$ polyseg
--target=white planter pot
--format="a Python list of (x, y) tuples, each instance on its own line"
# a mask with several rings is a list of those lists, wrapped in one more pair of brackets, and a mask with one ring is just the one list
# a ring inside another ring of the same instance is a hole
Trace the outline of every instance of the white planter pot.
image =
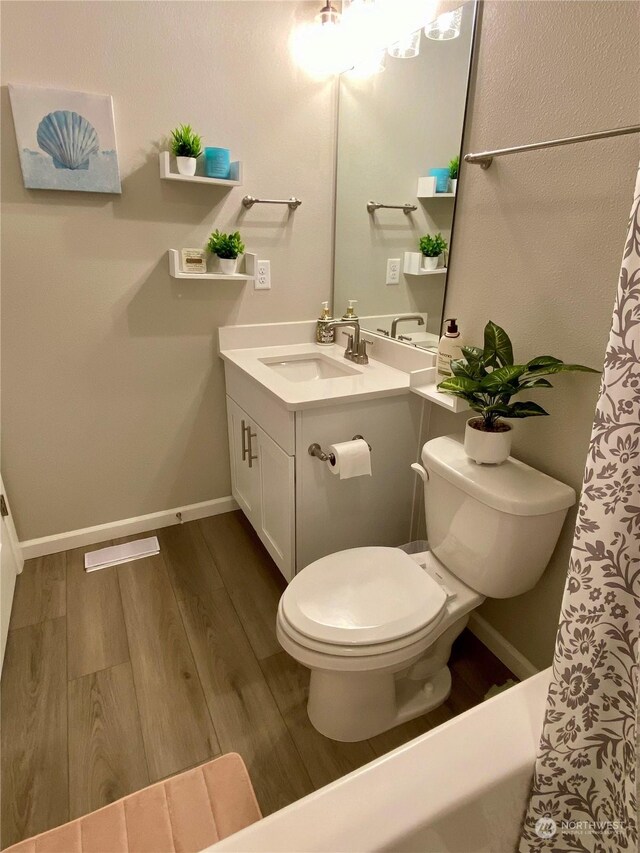
[(482, 464), (502, 464), (510, 454), (513, 430), (511, 426), (503, 421), (499, 422), (509, 428), (504, 431), (498, 432), (488, 432), (474, 428), (471, 424), (482, 419), (473, 417), (467, 421), (465, 432), (464, 447), (466, 455), (477, 463)]
[(195, 157), (181, 157), (176, 157), (176, 162), (179, 174), (187, 176), (195, 176), (196, 168), (197, 161)]
[(457, 185), (458, 179), (451, 179), (450, 182), (451, 187), (451, 191), (454, 195), (457, 191)]
[(238, 264), (238, 258), (230, 259), (218, 258), (218, 262), (219, 270), (222, 274), (228, 275), (232, 275), (236, 273)]
[(422, 255), (422, 269), (427, 271), (431, 270), (435, 270), (438, 268), (439, 262), (441, 256), (431, 257), (426, 256)]

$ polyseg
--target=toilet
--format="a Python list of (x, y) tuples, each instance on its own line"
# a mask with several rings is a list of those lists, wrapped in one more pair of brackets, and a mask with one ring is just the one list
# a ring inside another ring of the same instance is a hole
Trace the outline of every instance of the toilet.
[(576, 502), (575, 490), (511, 457), (500, 466), (478, 465), (466, 456), (460, 438), (447, 435), (428, 441), (422, 448), (422, 464), (412, 466), (423, 479), (429, 551), (411, 555), (392, 547), (361, 547), (336, 552), (311, 563), (295, 576), (280, 599), (277, 617), (277, 636), (282, 646), (294, 659), (311, 670), (308, 715), (315, 728), (329, 738), (347, 743), (367, 739), (437, 707), (445, 701), (452, 687), (448, 663), (452, 643), (464, 628), (472, 611), (488, 597), (507, 598), (529, 591), (539, 580), (552, 554), (569, 507)]

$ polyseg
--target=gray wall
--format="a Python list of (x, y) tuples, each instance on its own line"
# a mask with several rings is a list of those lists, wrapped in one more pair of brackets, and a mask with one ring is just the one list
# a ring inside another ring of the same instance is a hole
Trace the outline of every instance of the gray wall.
[[(544, 353), (601, 368), (608, 334), (640, 149), (637, 135), (500, 159), (486, 173), (478, 167), (463, 166), (459, 190), (455, 248), (446, 301), (446, 315), (458, 316), (467, 342), (481, 343), (483, 325), (489, 318), (506, 327), (520, 360)], [(625, 2), (486, 2), (482, 23), (473, 108), (465, 141), (465, 152), (507, 146), (635, 123), (640, 119), (640, 76), (637, 58), (640, 4)], [(516, 427), (513, 455), (580, 490), (598, 387), (598, 376), (570, 375), (555, 378), (554, 389), (537, 395), (552, 417), (519, 422)], [(513, 600), (487, 602), (479, 612), (538, 667), (550, 664), (573, 532), (573, 513), (547, 572), (534, 590)], [(466, 418), (435, 410), (431, 419), (431, 435), (462, 430)]]
[[(316, 83), (294, 67), (286, 42), (293, 26), (313, 13), (316, 4), (285, 2), (2, 2), (2, 131), (3, 473), (22, 540), (57, 533), (229, 495), (230, 489), (222, 365), (214, 352), (218, 325), (315, 317), (330, 288), (335, 124), (335, 82)], [(24, 189), (6, 86), (10, 81), (113, 94), (123, 190), (122, 197)], [(251, 284), (173, 280), (168, 274), (167, 249), (202, 245), (213, 228), (242, 230), (248, 249), (271, 261), (273, 290), (255, 292)], [(228, 146), (245, 167), (245, 186), (229, 191), (159, 181), (157, 149), (173, 126), (188, 121), (203, 134), (206, 143)], [(259, 206), (242, 215), (240, 199), (246, 193), (266, 197), (300, 196), (304, 204), (290, 217), (286, 208)]]

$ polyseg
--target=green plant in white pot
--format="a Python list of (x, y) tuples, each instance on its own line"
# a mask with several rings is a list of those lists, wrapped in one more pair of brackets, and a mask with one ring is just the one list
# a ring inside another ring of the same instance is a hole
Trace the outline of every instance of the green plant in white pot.
[(549, 415), (539, 404), (529, 401), (511, 402), (511, 398), (527, 390), (553, 387), (545, 376), (559, 373), (576, 371), (594, 373), (599, 371), (577, 364), (566, 364), (554, 356), (539, 356), (523, 364), (514, 364), (513, 347), (507, 333), (491, 321), (484, 328), (484, 348), (462, 346), (464, 359), (451, 361), (452, 376), (439, 383), (438, 390), (462, 399), (479, 415), (467, 420), (465, 435), (465, 451), (470, 458), (479, 463), (501, 464), (510, 454), (512, 429), (507, 420)]
[(225, 234), (217, 230), (210, 235), (206, 250), (217, 256), (218, 260), (219, 269), (221, 273), (229, 275), (235, 274), (237, 270), (238, 260), (239, 256), (244, 252), (245, 246), (238, 231), (230, 234)]
[(457, 191), (457, 183), (459, 168), (459, 156), (455, 156), (449, 163), (449, 174), (451, 190), (454, 195)]
[(427, 234), (420, 238), (419, 243), (419, 248), (422, 255), (422, 269), (428, 271), (437, 269), (440, 258), (447, 247), (447, 243), (442, 236), (440, 232), (432, 236)]
[(195, 134), (190, 125), (181, 125), (171, 132), (171, 148), (172, 152), (176, 158), (176, 162), (179, 174), (187, 176), (194, 176), (196, 171), (197, 158), (202, 154), (201, 137)]

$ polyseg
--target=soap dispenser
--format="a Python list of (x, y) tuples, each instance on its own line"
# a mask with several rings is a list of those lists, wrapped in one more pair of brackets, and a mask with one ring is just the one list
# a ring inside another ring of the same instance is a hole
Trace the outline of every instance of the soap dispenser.
[(355, 312), (355, 305), (357, 304), (357, 300), (348, 300), (348, 307), (345, 313), (342, 317), (342, 320), (357, 320), (358, 316)]
[(329, 325), (333, 320), (328, 305), (328, 300), (322, 303), (322, 312), (317, 321), (316, 328), (316, 343), (320, 345), (332, 345), (335, 341), (335, 329)]
[(443, 377), (448, 377), (452, 375), (451, 364), (452, 360), (457, 360), (463, 357), (462, 352), (463, 340), (462, 342), (456, 318), (446, 319), (446, 326), (444, 335), (440, 339), (437, 352), (437, 360), (436, 364), (438, 376)]

